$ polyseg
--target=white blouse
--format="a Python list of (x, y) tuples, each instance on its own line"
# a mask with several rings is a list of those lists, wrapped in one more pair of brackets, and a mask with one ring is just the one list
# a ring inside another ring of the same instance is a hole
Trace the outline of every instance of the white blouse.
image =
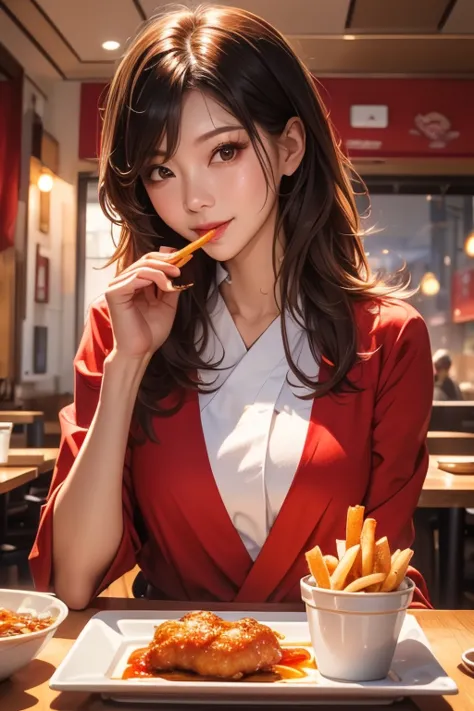
[[(204, 361), (210, 363), (222, 361), (217, 371), (199, 370), (199, 376), (202, 383), (218, 390), (199, 394), (199, 400), (202, 424), (210, 465), (226, 509), (251, 557), (255, 560), (278, 514), (290, 487), (302, 454), (307, 434), (313, 400), (301, 400), (301, 395), (310, 393), (290, 370), (285, 356), (281, 331), (281, 317), (277, 318), (251, 347), (247, 349), (218, 289), (212, 296), (210, 318), (214, 331), (209, 333), (209, 341), (203, 355)], [(288, 313), (285, 317), (292, 356), (306, 375), (313, 379), (317, 378), (320, 368), (311, 353), (306, 334)], [(227, 273), (219, 263), (217, 269), (217, 286), (227, 277)]]

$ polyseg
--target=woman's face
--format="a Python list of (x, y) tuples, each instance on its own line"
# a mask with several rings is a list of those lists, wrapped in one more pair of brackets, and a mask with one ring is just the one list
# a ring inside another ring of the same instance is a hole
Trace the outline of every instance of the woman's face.
[(157, 155), (149, 160), (142, 173), (143, 182), (155, 210), (170, 227), (189, 241), (194, 241), (216, 225), (225, 224), (217, 233), (217, 238), (206, 245), (205, 250), (213, 258), (220, 261), (230, 260), (247, 248), (253, 241), (266, 235), (273, 239), (277, 210), (277, 192), (282, 176), (285, 172), (287, 152), (278, 140), (259, 132), (269, 158), (270, 183), (269, 187), (260, 162), (247, 134), (234, 117), (210, 97), (196, 90), (186, 93), (183, 101), (179, 143), (176, 152), (165, 165), (161, 156), (167, 144), (157, 146)]

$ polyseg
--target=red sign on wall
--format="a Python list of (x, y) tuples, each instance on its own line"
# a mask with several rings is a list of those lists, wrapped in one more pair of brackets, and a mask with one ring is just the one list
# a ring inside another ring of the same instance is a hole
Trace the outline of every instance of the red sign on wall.
[[(322, 98), (329, 110), (331, 118), (341, 139), (344, 150), (352, 157), (426, 157), (430, 156), (461, 157), (474, 156), (474, 132), (472, 128), (472, 116), (474, 112), (474, 80), (428, 79), (413, 79), (327, 78), (318, 83)], [(81, 108), (79, 154), (80, 159), (97, 158), (100, 131), (99, 108), (105, 96), (106, 84), (83, 83), (81, 93)], [(355, 128), (351, 126), (351, 110), (352, 106), (386, 106), (388, 110), (388, 125), (384, 128)]]
[(452, 318), (454, 322), (461, 323), (474, 320), (474, 268), (470, 267), (456, 271), (453, 275), (452, 284)]
[[(430, 156), (463, 157), (474, 156), (474, 134), (471, 117), (474, 110), (474, 82), (469, 80), (431, 79), (329, 79), (322, 79), (321, 96), (329, 109), (331, 118), (343, 142), (343, 146), (352, 157), (378, 156), (383, 157), (426, 157)], [(388, 124), (386, 128), (352, 128), (350, 120), (352, 105), (388, 106)]]

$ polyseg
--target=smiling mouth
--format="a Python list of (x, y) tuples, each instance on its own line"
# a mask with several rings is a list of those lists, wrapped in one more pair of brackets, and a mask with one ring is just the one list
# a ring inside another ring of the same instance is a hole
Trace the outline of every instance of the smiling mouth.
[(219, 223), (210, 223), (202, 227), (193, 229), (199, 235), (197, 236), (201, 237), (212, 229), (216, 232), (215, 236), (210, 240), (211, 243), (217, 241), (221, 238), (225, 231), (228, 225), (229, 225), (233, 218), (225, 222)]

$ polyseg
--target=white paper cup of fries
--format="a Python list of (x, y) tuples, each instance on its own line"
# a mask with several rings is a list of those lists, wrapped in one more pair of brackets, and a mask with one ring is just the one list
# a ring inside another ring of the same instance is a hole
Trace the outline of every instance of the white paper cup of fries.
[(336, 541), (338, 556), (324, 555), (317, 545), (305, 554), (311, 574), (301, 580), (301, 592), (306, 608), (312, 644), (320, 673), (326, 677), (349, 682), (372, 681), (385, 678), (388, 674), (407, 609), (412, 602), (415, 585), (405, 574), (414, 551), (410, 549), (391, 551), (386, 537), (375, 540), (376, 520), (371, 518), (364, 519), (364, 506), (355, 506), (348, 509), (345, 540)]
[(414, 583), (407, 577), (398, 591), (386, 593), (347, 593), (343, 591), (334, 591), (315, 587), (313, 576), (308, 576), (301, 581), (302, 596), (305, 603), (312, 644), (318, 668), (323, 676), (341, 681), (354, 682), (371, 681), (385, 678), (388, 674), (404, 619), (413, 596)]

